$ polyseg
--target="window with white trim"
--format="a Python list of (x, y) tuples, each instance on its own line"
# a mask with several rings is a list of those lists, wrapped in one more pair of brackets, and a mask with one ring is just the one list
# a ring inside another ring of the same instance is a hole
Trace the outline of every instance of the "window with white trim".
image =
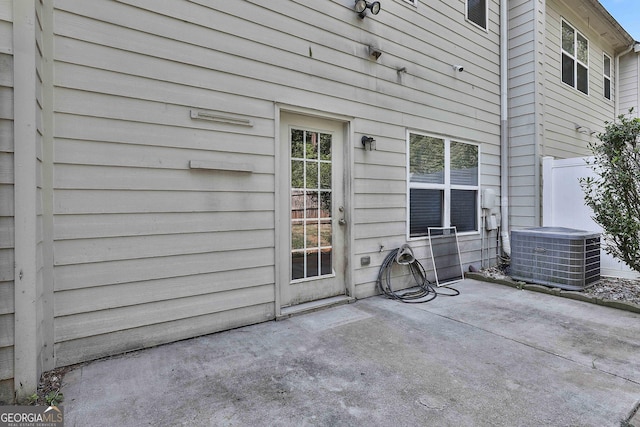
[(418, 0), (403, 0), (406, 2), (414, 6), (417, 6)]
[(603, 95), (606, 99), (611, 100), (611, 87), (612, 89), (611, 80), (611, 63), (612, 65), (611, 58), (605, 53), (603, 53)]
[(428, 227), (456, 227), (458, 232), (469, 232), (478, 231), (479, 215), (479, 145), (462, 142), (443, 137), (433, 136), (415, 132), (408, 132), (408, 225), (409, 238), (427, 236)]
[(487, 30), (487, 23), (488, 5), (486, 0), (466, 0), (466, 19), (472, 22), (477, 25), (483, 29)]
[(562, 23), (562, 81), (572, 87), (585, 94), (588, 94), (589, 66), (589, 41), (571, 25), (563, 20)]

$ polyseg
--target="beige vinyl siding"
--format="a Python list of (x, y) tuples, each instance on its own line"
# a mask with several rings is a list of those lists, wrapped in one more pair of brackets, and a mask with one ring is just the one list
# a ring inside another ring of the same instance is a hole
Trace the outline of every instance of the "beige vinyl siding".
[[(217, 85), (224, 73), (216, 74), (211, 65), (222, 59), (208, 56), (214, 51), (173, 40), (185, 27), (175, 26), (178, 21), (125, 5), (85, 2), (62, 2), (55, 15), (56, 49), (55, 74), (56, 154), (54, 187), (55, 307), (56, 364), (62, 365), (274, 318), (274, 235), (273, 104), (226, 93), (222, 89), (234, 83)], [(250, 117), (254, 124), (249, 128), (190, 119), (190, 109), (216, 110)], [(190, 160), (253, 164), (253, 174), (189, 169)], [(104, 21), (128, 20), (129, 14), (136, 19), (151, 20), (149, 28), (131, 30)], [(169, 24), (179, 31), (168, 37), (148, 34)]]
[(36, 348), (38, 349), (37, 362), (38, 369), (42, 371), (44, 355), (44, 331), (46, 327), (44, 316), (44, 258), (45, 245), (43, 237), (43, 210), (42, 200), (43, 194), (42, 190), (43, 182), (42, 178), (43, 160), (43, 124), (42, 120), (43, 112), (43, 65), (42, 56), (43, 48), (42, 43), (43, 39), (42, 24), (42, 4), (39, 0), (35, 2), (36, 21), (34, 38), (38, 54), (36, 60), (36, 99), (34, 100), (36, 112), (36, 140), (33, 142), (36, 146), (36, 196), (37, 200), (36, 221), (36, 293), (37, 297), (36, 304)]
[(12, 6), (11, 2), (0, 2), (0, 404), (10, 404), (13, 398), (14, 340), (14, 210), (13, 187), (14, 182), (13, 103), (13, 45)]
[[(546, 75), (545, 137), (541, 154), (558, 158), (568, 158), (589, 155), (588, 143), (596, 138), (576, 131), (575, 125), (584, 126), (595, 132), (601, 132), (604, 128), (604, 122), (612, 120), (614, 115), (614, 105), (612, 100), (607, 100), (603, 95), (603, 50), (613, 58), (612, 51), (599, 34), (589, 29), (588, 23), (584, 22), (568, 8), (556, 0), (547, 3), (546, 38)], [(589, 40), (589, 94), (586, 95), (561, 82), (560, 38), (562, 17)], [(614, 87), (618, 82), (612, 81)], [(612, 64), (613, 76), (615, 71)]]
[(55, 368), (53, 312), (53, 249), (52, 244), (53, 222), (53, 155), (52, 132), (53, 125), (51, 109), (52, 105), (52, 75), (53, 67), (51, 59), (53, 38), (52, 28), (53, 20), (51, 3), (44, 0), (39, 0), (35, 2), (37, 23), (35, 37), (37, 57), (36, 64), (36, 131), (37, 175), (36, 179), (38, 204), (37, 215), (37, 252), (38, 256), (37, 293), (38, 297), (37, 308), (37, 344), (40, 351), (37, 362), (40, 370), (45, 371)]
[(630, 108), (634, 108), (633, 117), (639, 117), (640, 111), (640, 55), (632, 51), (632, 52), (620, 58), (619, 106), (619, 114), (628, 114)]
[[(614, 58), (613, 48), (569, 7), (557, 0), (543, 1), (520, 1), (510, 2), (509, 52), (510, 177), (510, 223), (513, 228), (540, 226), (541, 202), (540, 157), (545, 156), (565, 158), (589, 155), (588, 143), (596, 137), (577, 132), (576, 125), (584, 126), (594, 132), (603, 131), (605, 120), (613, 120), (614, 102), (603, 97), (603, 52)], [(585, 94), (563, 83), (561, 79), (561, 27), (563, 18), (589, 40), (589, 95)], [(614, 78), (612, 86), (617, 84)]]
[(509, 129), (510, 158), (509, 162), (509, 203), (510, 225), (514, 228), (528, 227), (536, 225), (536, 190), (536, 147), (538, 143), (540, 130), (537, 126), (541, 98), (537, 92), (544, 89), (539, 85), (541, 66), (538, 60), (540, 53), (539, 41), (542, 37), (544, 8), (539, 1), (519, 0), (509, 2)]
[[(464, 2), (411, 6), (389, 1), (379, 15), (359, 20), (351, 2), (331, 1), (316, 4), (300, 1), (111, 1), (64, 0), (56, 3), (54, 19), (55, 45), (55, 101), (54, 248), (56, 365), (61, 365), (270, 319), (275, 316), (275, 138), (276, 120), (274, 104), (298, 106), (353, 118), (352, 247), (349, 255), (358, 297), (374, 295), (377, 270), (386, 252), (406, 242), (406, 128), (427, 131), (482, 144), (481, 187), (499, 187), (499, 107), (498, 2), (491, 2), (488, 34), (464, 22)], [(253, 173), (188, 169), (191, 160), (252, 164)], [(251, 120), (252, 127), (190, 119), (194, 108)], [(480, 234), (460, 237), (464, 263), (478, 263)], [(358, 142), (363, 133), (377, 139), (377, 151), (364, 152)], [(370, 43), (384, 52), (377, 62), (367, 58)], [(424, 261), (427, 247), (424, 240), (413, 245)], [(371, 256), (371, 266), (360, 267), (360, 256)], [(465, 65), (464, 73), (455, 74), (452, 63)]]

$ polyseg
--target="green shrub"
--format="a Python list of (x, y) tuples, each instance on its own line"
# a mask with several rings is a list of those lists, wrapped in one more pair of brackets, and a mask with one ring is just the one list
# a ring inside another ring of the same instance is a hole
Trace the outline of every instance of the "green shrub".
[(581, 179), (580, 183), (585, 194), (585, 202), (594, 212), (593, 220), (603, 227), (604, 247), (606, 252), (621, 260), (634, 270), (640, 272), (640, 119), (631, 117), (632, 109), (628, 117), (620, 115), (614, 123), (605, 122), (606, 127), (604, 132), (597, 135), (599, 142), (589, 144), (595, 158), (588, 163), (597, 176)]

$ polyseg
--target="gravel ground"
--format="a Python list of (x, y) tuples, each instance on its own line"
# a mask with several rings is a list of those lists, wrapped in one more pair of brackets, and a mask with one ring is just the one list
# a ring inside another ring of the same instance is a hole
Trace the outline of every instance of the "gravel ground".
[(603, 277), (591, 287), (583, 292), (589, 295), (596, 296), (600, 298), (619, 301), (631, 302), (640, 305), (640, 280), (621, 279), (619, 278)]
[[(583, 291), (587, 295), (593, 296), (604, 299), (634, 303), (640, 305), (640, 280), (634, 279), (627, 279), (608, 277), (602, 277), (599, 281)], [(499, 279), (510, 279), (509, 275), (505, 271), (505, 267), (492, 267), (479, 272), (487, 277)]]

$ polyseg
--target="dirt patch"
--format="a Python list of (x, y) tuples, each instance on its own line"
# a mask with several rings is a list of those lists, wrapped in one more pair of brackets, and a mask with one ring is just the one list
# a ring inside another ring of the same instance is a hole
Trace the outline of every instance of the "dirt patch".
[(74, 367), (70, 366), (68, 367), (63, 367), (48, 371), (42, 374), (39, 382), (36, 395), (31, 398), (28, 403), (35, 406), (57, 406), (63, 402), (63, 396), (60, 390), (62, 386), (62, 382), (65, 374)]

